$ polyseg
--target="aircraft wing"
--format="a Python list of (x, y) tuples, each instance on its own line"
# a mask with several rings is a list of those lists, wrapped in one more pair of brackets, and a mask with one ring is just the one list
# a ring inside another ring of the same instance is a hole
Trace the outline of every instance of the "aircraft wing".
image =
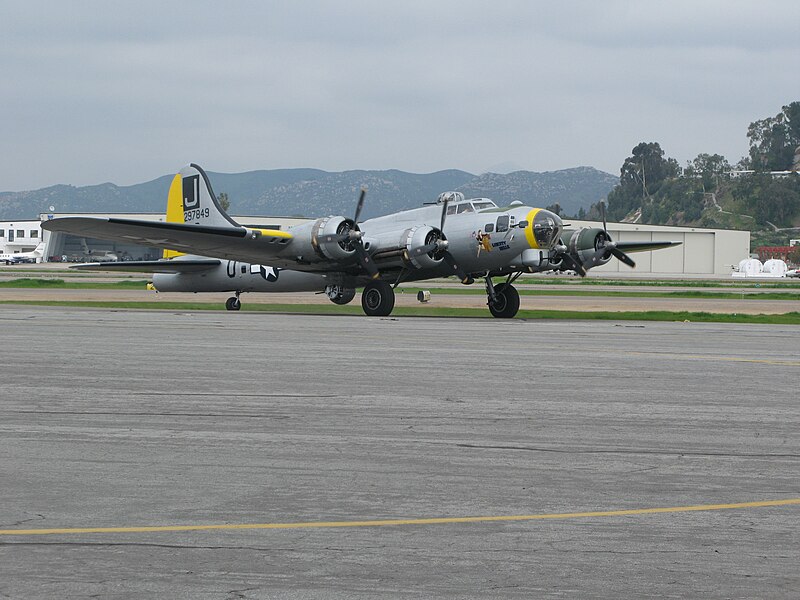
[(201, 272), (212, 269), (220, 265), (221, 261), (217, 259), (174, 259), (170, 260), (132, 261), (105, 263), (89, 263), (70, 266), (71, 269), (86, 271), (140, 272), (147, 273), (164, 273), (173, 274)]
[(650, 242), (627, 242), (621, 241), (616, 243), (616, 247), (626, 253), (648, 251), (660, 249), (672, 246), (680, 245), (682, 242), (667, 241), (663, 242), (652, 241)]
[(42, 228), (54, 232), (62, 232), (80, 236), (135, 243), (147, 246), (178, 251), (185, 253), (261, 264), (279, 254), (293, 239), (292, 234), (284, 231), (265, 229), (253, 229), (242, 227), (222, 227), (177, 223), (154, 222), (114, 218), (84, 217), (65, 217), (42, 222)]

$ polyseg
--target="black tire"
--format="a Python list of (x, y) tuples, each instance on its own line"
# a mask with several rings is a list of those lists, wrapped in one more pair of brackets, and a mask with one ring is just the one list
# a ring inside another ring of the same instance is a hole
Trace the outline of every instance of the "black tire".
[(390, 284), (382, 281), (375, 281), (366, 285), (362, 293), (362, 307), (366, 315), (371, 316), (386, 316), (390, 315), (394, 307), (395, 301), (395, 294)]
[(332, 297), (331, 300), (334, 304), (341, 305), (345, 305), (351, 302), (354, 298), (356, 293), (356, 289), (344, 289), (341, 293), (336, 295), (333, 299)]
[(240, 310), (241, 306), (240, 300), (236, 297), (231, 297), (226, 300), (225, 305), (226, 309), (230, 311), (236, 311)]
[(512, 285), (503, 283), (495, 286), (496, 302), (489, 302), (489, 309), (492, 315), (497, 318), (512, 318), (517, 314), (520, 304), (520, 299), (518, 291)]

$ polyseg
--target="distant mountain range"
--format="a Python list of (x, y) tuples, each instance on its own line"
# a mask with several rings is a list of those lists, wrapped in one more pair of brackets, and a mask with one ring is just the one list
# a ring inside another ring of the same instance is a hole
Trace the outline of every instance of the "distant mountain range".
[[(419, 206), (424, 202), (434, 202), (441, 192), (453, 190), (463, 192), (466, 197), (487, 197), (502, 205), (518, 199), (528, 205), (543, 207), (559, 202), (565, 214), (572, 215), (605, 197), (618, 181), (617, 177), (590, 167), (578, 167), (550, 172), (518, 171), (506, 174), (487, 173), (477, 176), (460, 170), (449, 170), (428, 174), (414, 174), (396, 170), (328, 172), (314, 169), (261, 170), (234, 174), (208, 172), (215, 194), (226, 193), (231, 201), (231, 214), (259, 216), (322, 216), (332, 214), (352, 215), (362, 184), (369, 188), (362, 218), (369, 218)], [(52, 205), (57, 213), (79, 213), (164, 212), (168, 190), (173, 174), (140, 184), (121, 187), (110, 183), (81, 187), (58, 185), (32, 191), (0, 193), (0, 219), (30, 219), (47, 212)]]

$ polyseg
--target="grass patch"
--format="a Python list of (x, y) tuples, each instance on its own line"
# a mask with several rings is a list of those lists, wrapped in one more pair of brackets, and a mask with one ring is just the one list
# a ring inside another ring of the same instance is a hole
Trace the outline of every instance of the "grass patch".
[[(531, 310), (520, 310), (516, 319), (598, 320), (619, 321), (654, 321), (671, 322), (675, 321), (791, 325), (800, 325), (800, 311), (776, 315), (722, 314), (699, 312), (642, 311), (638, 312)], [(51, 306), (135, 310), (214, 311), (226, 311), (221, 303), (161, 302), (52, 301), (0, 301), (0, 304), (11, 305)], [(242, 308), (243, 312), (322, 315), (364, 315), (359, 305), (339, 306), (335, 305), (261, 304), (245, 304)], [(479, 308), (452, 308), (423, 306), (417, 307), (396, 307), (391, 316), (482, 318), (493, 319), (487, 309)]]
[[(749, 299), (772, 300), (795, 300), (800, 301), (800, 289), (796, 292), (763, 291), (746, 292), (721, 292), (692, 290), (678, 291), (590, 290), (561, 290), (516, 288), (521, 296), (622, 297), (661, 298), (683, 298), (694, 299), (698, 298), (713, 299), (729, 299), (734, 300)], [(402, 293), (416, 295), (420, 289), (427, 289), (431, 294), (454, 295), (484, 295), (485, 291), (481, 287), (467, 288), (453, 288), (398, 288)]]
[(521, 283), (539, 285), (549, 285), (622, 286), (669, 287), (683, 287), (714, 288), (723, 287), (728, 288), (732, 287), (739, 288), (778, 288), (791, 287), (800, 288), (800, 280), (785, 278), (780, 281), (760, 281), (733, 279), (728, 280), (666, 279), (655, 280), (651, 279), (618, 279), (591, 277), (581, 278), (570, 278), (526, 277), (522, 276), (517, 282)]
[(116, 282), (82, 282), (66, 281), (62, 279), (54, 278), (21, 278), (8, 281), (0, 281), (0, 288), (48, 289), (145, 289), (147, 280), (128, 280)]
[[(752, 291), (747, 293), (691, 290), (677, 291), (605, 290), (583, 290), (533, 289), (517, 288), (521, 296), (561, 296), (584, 297), (630, 297), (649, 298), (726, 299), (795, 300), (800, 301), (800, 287), (795, 291), (762, 291), (751, 286)], [(37, 289), (134, 289), (145, 290), (147, 280), (128, 280), (112, 282), (89, 282), (71, 281), (55, 278), (22, 278), (0, 282), (0, 288)], [(482, 285), (470, 287), (454, 287), (436, 288), (408, 287), (398, 288), (398, 293), (414, 295), (423, 288), (434, 294), (449, 295), (485, 295)]]

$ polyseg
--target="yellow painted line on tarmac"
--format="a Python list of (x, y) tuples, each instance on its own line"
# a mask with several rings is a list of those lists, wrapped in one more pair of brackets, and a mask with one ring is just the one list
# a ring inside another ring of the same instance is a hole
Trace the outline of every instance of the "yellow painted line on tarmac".
[(225, 524), (121, 527), (102, 527), (35, 529), (8, 529), (0, 530), (0, 535), (7, 536), (110, 533), (186, 532), (220, 530), (277, 530), (327, 528), (348, 528), (417, 525), (453, 524), (491, 522), (515, 522), (541, 520), (560, 520), (582, 518), (609, 517), (671, 513), (714, 511), (795, 505), (800, 505), (800, 498), (721, 504), (709, 504), (669, 507), (563, 513), (551, 513), (527, 515), (456, 517), (403, 519), (388, 519), (353, 521), (321, 521), (286, 523)]
[(714, 361), (745, 363), (767, 364), (781, 366), (800, 367), (800, 361), (765, 359), (709, 355), (698, 355), (673, 353), (645, 352), (627, 351), (625, 354), (633, 355), (683, 359)]

